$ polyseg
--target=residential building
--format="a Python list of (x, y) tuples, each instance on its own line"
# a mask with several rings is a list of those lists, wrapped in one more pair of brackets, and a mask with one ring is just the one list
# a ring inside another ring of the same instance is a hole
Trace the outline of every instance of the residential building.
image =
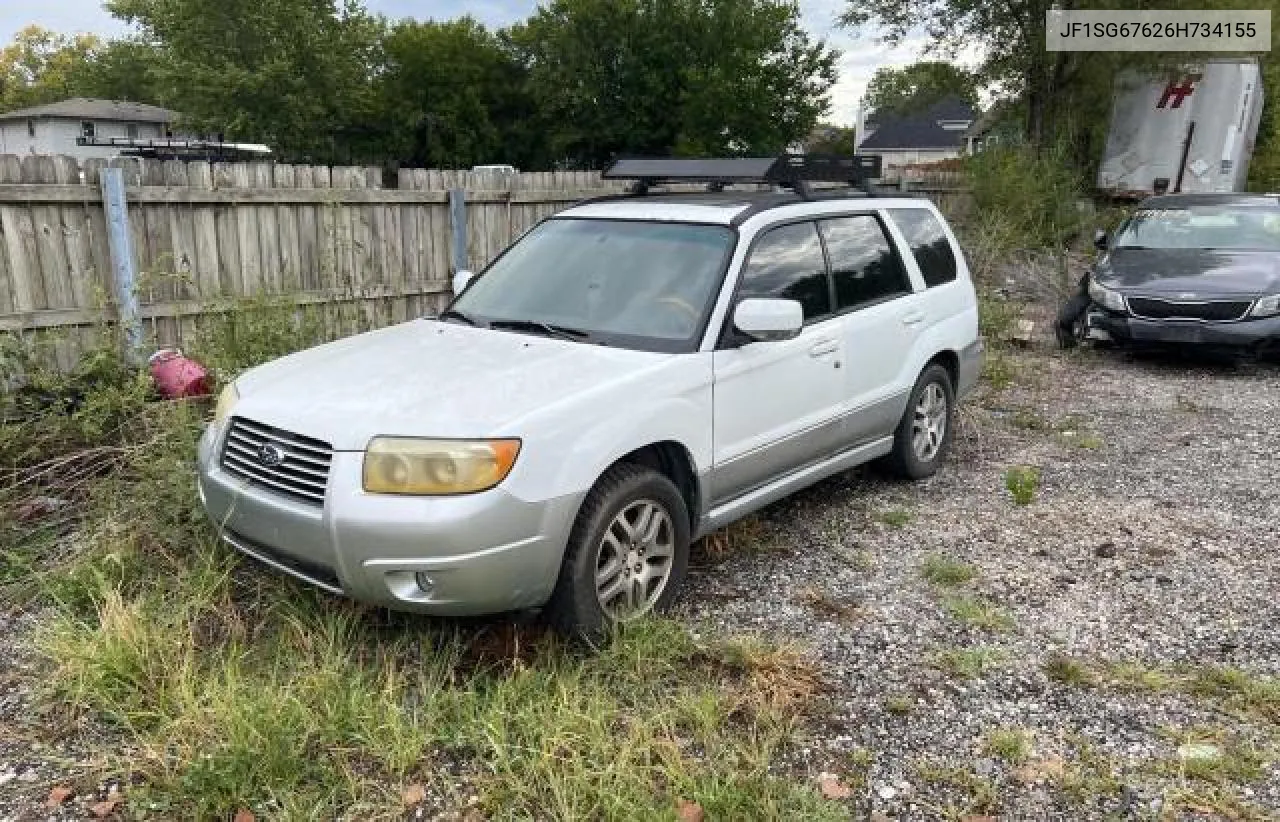
[(67, 155), (81, 159), (113, 157), (120, 153), (118, 148), (107, 146), (77, 146), (77, 137), (161, 138), (172, 136), (172, 125), (178, 116), (177, 112), (151, 105), (131, 102), (84, 98), (71, 98), (59, 102), (0, 113), (0, 154), (48, 154)]
[(951, 97), (941, 100), (919, 113), (881, 120), (873, 114), (865, 119), (861, 129), (862, 139), (858, 147), (859, 153), (881, 155), (885, 177), (895, 176), (890, 172), (905, 166), (929, 163), (961, 156), (966, 153), (966, 133), (977, 117), (977, 112), (969, 105), (958, 98)]

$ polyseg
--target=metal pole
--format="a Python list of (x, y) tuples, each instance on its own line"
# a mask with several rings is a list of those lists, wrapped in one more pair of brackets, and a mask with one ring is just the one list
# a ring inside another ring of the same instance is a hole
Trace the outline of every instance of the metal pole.
[(450, 220), (452, 231), (452, 253), (453, 274), (469, 268), (467, 248), (468, 243), (465, 189), (455, 188), (448, 191)]
[(111, 262), (112, 284), (125, 344), (124, 358), (131, 364), (138, 365), (142, 363), (142, 332), (135, 288), (136, 276), (126, 200), (123, 169), (108, 167), (101, 170), (101, 184)]

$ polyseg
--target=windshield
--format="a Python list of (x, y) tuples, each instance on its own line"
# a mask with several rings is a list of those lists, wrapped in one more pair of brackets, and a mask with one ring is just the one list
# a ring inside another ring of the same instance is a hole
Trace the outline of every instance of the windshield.
[(726, 226), (595, 219), (552, 219), (537, 227), (499, 258), (450, 306), (453, 312), (463, 314), (466, 321), (497, 328), (651, 350), (670, 351), (689, 350), (698, 335), (734, 243), (734, 232)]
[(1145, 209), (1137, 211), (1124, 225), (1115, 242), (1115, 248), (1258, 250), (1280, 251), (1280, 208), (1224, 204), (1162, 209)]

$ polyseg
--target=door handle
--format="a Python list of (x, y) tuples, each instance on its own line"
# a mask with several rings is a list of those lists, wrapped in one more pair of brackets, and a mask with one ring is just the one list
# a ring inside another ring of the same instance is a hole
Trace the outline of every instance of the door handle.
[(920, 312), (912, 312), (902, 316), (902, 323), (907, 326), (914, 326), (923, 323), (926, 319), (924, 314)]
[(809, 350), (810, 356), (817, 358), (837, 351), (839, 346), (838, 341), (834, 339), (825, 339), (815, 342)]

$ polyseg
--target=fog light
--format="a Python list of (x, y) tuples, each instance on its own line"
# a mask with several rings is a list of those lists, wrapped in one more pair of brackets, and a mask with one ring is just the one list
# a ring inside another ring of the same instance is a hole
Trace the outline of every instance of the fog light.
[(432, 593), (435, 586), (434, 580), (427, 574), (423, 572), (417, 572), (415, 575), (415, 582), (422, 593), (429, 595)]

